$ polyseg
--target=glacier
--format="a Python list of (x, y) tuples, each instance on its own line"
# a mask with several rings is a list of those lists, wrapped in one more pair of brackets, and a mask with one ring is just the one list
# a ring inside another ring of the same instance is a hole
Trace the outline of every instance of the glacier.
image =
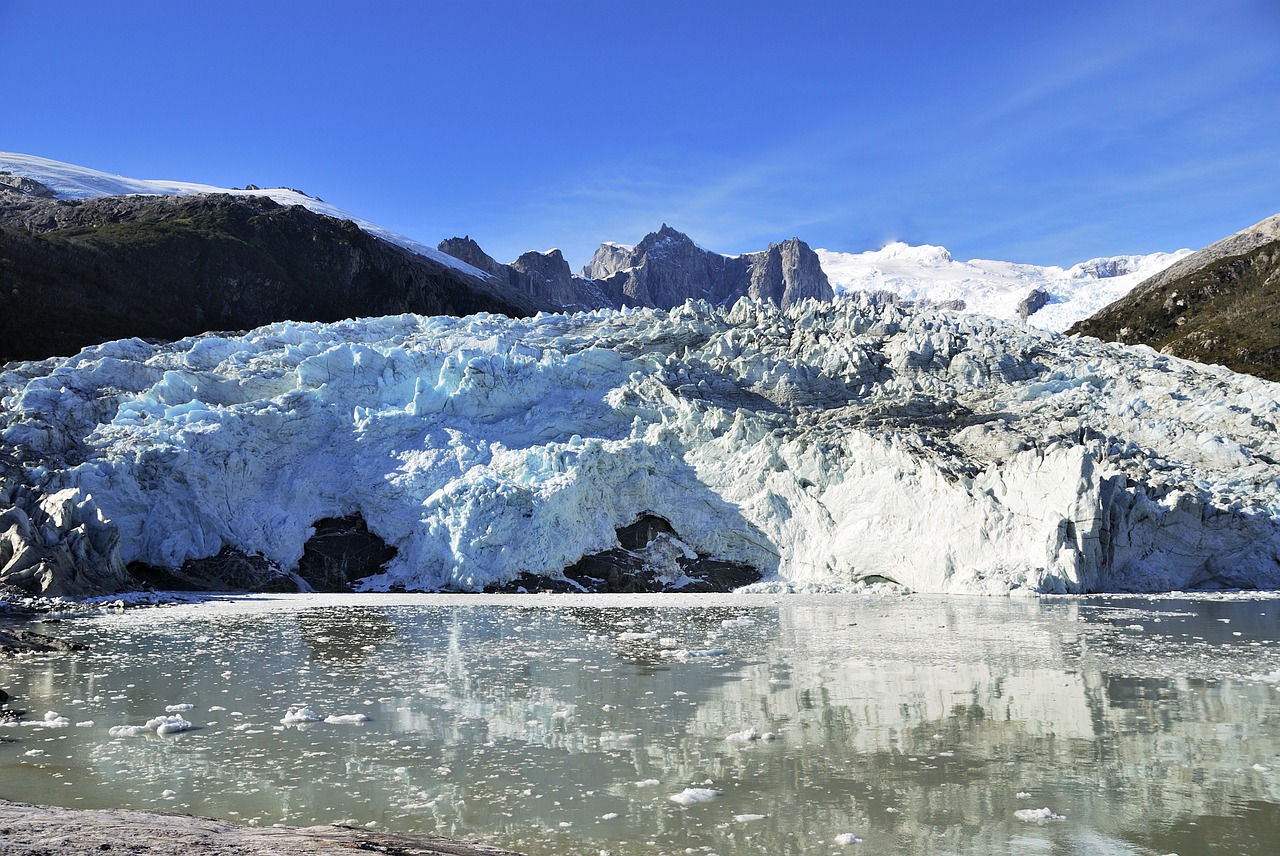
[(617, 530), (648, 514), (667, 520), (682, 543), (699, 554), (750, 565), (764, 575), (753, 591), (839, 591), (888, 580), (917, 592), (968, 593), (1127, 591), (1280, 587), (1280, 386), (1132, 347), (1073, 338), (981, 316), (907, 308), (853, 295), (832, 305), (807, 300), (786, 309), (743, 299), (728, 308), (693, 301), (672, 310), (630, 309), (528, 318), (391, 316), (327, 324), (282, 322), (239, 335), (210, 334), (163, 345), (127, 339), (85, 349), (79, 355), (0, 368), (0, 580), (58, 595), (125, 588), (131, 561), (169, 568), (231, 548), (295, 568), (317, 520), (358, 513), (398, 553), (380, 572), (359, 582), (364, 590), (477, 590), (527, 574), (554, 577), (585, 555), (618, 547)]

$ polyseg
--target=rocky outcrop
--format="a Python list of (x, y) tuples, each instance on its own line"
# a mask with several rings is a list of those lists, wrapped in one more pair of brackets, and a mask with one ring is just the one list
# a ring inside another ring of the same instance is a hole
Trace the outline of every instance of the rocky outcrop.
[(508, 265), (500, 263), (484, 252), (476, 242), (468, 236), (444, 239), (436, 248), (487, 273), (538, 309), (549, 311), (574, 311), (595, 309), (615, 305), (604, 296), (593, 282), (573, 275), (567, 263), (558, 249), (543, 252), (529, 251)]
[(525, 574), (510, 582), (486, 589), (492, 592), (567, 592), (622, 593), (676, 591), (694, 593), (727, 592), (760, 580), (762, 573), (748, 565), (700, 556), (679, 538), (668, 521), (658, 516), (645, 514), (631, 524), (616, 530), (619, 547), (588, 555), (564, 570), (561, 578)]
[(38, 198), (51, 199), (55, 197), (55, 192), (39, 181), (23, 176), (15, 175), (7, 171), (0, 171), (0, 186), (17, 192), (23, 195)]
[(1131, 293), (1066, 331), (1129, 344), (1145, 344), (1167, 354), (1229, 368), (1273, 380), (1280, 380), (1280, 250), (1280, 214), (1195, 252), (1138, 285)]
[(129, 563), (128, 570), (136, 584), (169, 591), (214, 592), (291, 593), (307, 590), (306, 586), (297, 575), (284, 571), (277, 565), (261, 556), (249, 554), (231, 547), (224, 547), (218, 554), (208, 557), (188, 560), (175, 570), (138, 562)]
[[(87, 646), (56, 637), (19, 628), (0, 628), (0, 656), (12, 656), (20, 654), (41, 653), (69, 653), (87, 650)], [(0, 707), (8, 703), (8, 695), (0, 689)]]
[(317, 214), (297, 205), (283, 206), (266, 197), (222, 194), (187, 196), (111, 196), (85, 200), (50, 200), (0, 186), (0, 361), (73, 354), (88, 345), (129, 337), (172, 340), (212, 330), (246, 329), (281, 320), (334, 321), (344, 318), (406, 313), (463, 315), (483, 311), (523, 316), (537, 310), (533, 302), (503, 284), (483, 280), (372, 236), (353, 223)]
[(670, 309), (692, 299), (718, 304), (731, 303), (742, 297), (767, 300), (784, 308), (807, 298), (830, 301), (835, 296), (816, 254), (798, 237), (770, 246), (767, 250), (736, 256), (725, 256), (701, 248), (686, 235), (664, 224), (657, 232), (649, 234), (635, 247), (603, 243), (584, 270), (611, 299), (621, 304)]
[(1026, 321), (1029, 317), (1049, 303), (1050, 297), (1049, 293), (1043, 288), (1034, 288), (1018, 305), (1018, 315), (1021, 320)]
[(315, 534), (306, 542), (303, 555), (299, 562), (297, 573), (313, 590), (324, 592), (346, 592), (352, 590), (352, 583), (361, 578), (380, 572), (388, 561), (395, 557), (397, 551), (368, 529), (366, 522), (360, 513), (346, 517), (321, 519), (315, 523)]
[(121, 591), (131, 587), (132, 583), (118, 550), (119, 534), (106, 524), (93, 498), (74, 488), (47, 493), (41, 487), (26, 483), (19, 466), (0, 456), (0, 587), (22, 592), (26, 596), (66, 597), (75, 598)]

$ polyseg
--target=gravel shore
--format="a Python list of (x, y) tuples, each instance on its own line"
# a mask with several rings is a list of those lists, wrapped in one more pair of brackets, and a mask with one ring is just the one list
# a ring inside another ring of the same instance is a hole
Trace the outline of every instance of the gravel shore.
[(513, 851), (426, 835), (392, 834), (342, 826), (288, 827), (251, 827), (178, 813), (125, 810), (79, 810), (23, 804), (0, 799), (0, 856), (81, 856), (88, 853), (143, 854), (149, 856), (265, 856), (315, 856), (349, 854), (354, 850), (400, 856), (521, 856)]

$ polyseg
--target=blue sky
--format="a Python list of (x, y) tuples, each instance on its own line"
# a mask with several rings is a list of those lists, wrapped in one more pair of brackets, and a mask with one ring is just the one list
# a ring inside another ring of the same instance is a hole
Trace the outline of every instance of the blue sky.
[(1280, 211), (1280, 0), (1013, 2), (594, 2), (364, 2), (221, 0), (217, 3), (0, 0), (0, 68), (6, 81), (0, 147), (135, 177), (177, 179), (223, 185), (293, 186), (425, 243), (467, 233), (502, 262), (528, 249), (562, 248), (576, 269), (602, 240), (634, 242), (666, 221), (708, 248), (736, 254), (796, 235), (817, 247), (861, 252), (894, 239), (947, 246), (955, 256), (1067, 265), (1093, 256), (1199, 247)]

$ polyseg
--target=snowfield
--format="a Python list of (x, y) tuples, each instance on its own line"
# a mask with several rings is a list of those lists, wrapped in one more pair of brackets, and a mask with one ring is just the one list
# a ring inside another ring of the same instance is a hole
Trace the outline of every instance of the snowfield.
[(876, 251), (853, 253), (816, 249), (822, 267), (838, 295), (848, 295), (859, 291), (892, 293), (904, 300), (936, 305), (963, 301), (965, 312), (976, 312), (1007, 320), (1020, 320), (1019, 305), (1036, 288), (1046, 293), (1048, 303), (1027, 318), (1027, 324), (1059, 333), (1128, 294), (1135, 286), (1193, 252), (1187, 248), (1175, 252), (1096, 258), (1067, 268), (978, 259), (957, 262), (944, 247), (928, 245), (912, 246), (896, 241)]
[(1280, 386), (1136, 349), (1059, 336), (979, 316), (908, 310), (855, 297), (834, 304), (802, 303), (787, 310), (743, 300), (727, 310), (692, 302), (671, 311), (623, 310), (520, 319), (398, 316), (325, 324), (280, 322), (237, 337), (203, 336), (161, 346), (131, 339), (89, 348), (72, 358), (6, 366), (0, 382), (0, 579), (36, 579), (50, 593), (118, 585), (132, 560), (170, 567), (233, 547), (293, 568), (318, 519), (359, 513), (399, 554), (363, 589), (474, 590), (527, 573), (555, 575), (584, 555), (618, 546), (615, 530), (646, 514), (662, 516), (697, 553), (751, 564), (766, 575), (755, 591), (841, 590), (883, 577), (920, 592), (1059, 592), (1280, 586)]

